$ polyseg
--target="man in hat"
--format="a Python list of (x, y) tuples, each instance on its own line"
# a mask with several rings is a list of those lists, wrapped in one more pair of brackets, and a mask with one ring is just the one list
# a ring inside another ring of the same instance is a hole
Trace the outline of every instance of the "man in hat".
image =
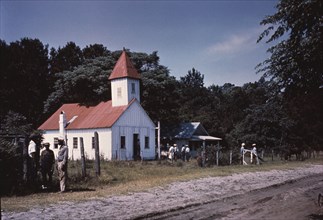
[(254, 154), (257, 156), (257, 151), (255, 142), (254, 144), (253, 142), (252, 147), (253, 147), (252, 152)]
[[(45, 143), (42, 145), (46, 148), (41, 152), (40, 161), (40, 163), (42, 178), (43, 183), (42, 188), (45, 189), (52, 183), (53, 167), (55, 163), (55, 158), (54, 153), (53, 151), (49, 149), (50, 145), (49, 143)], [(48, 175), (48, 180), (47, 178)]]
[(68, 157), (68, 148), (65, 144), (65, 142), (63, 138), (59, 138), (58, 140), (59, 150), (57, 157), (57, 165), (58, 175), (60, 183), (60, 192), (65, 192), (66, 190), (67, 171)]

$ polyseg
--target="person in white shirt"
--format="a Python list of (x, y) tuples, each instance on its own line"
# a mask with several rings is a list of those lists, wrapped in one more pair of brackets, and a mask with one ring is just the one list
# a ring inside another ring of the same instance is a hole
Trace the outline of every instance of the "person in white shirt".
[(68, 148), (65, 144), (65, 142), (63, 138), (59, 138), (58, 140), (58, 144), (60, 145), (59, 151), (57, 157), (57, 167), (60, 184), (60, 192), (65, 192), (66, 190), (67, 173), (68, 155)]
[(181, 150), (181, 152), (182, 160), (185, 161), (185, 146), (183, 143)]
[(186, 145), (185, 152), (185, 160), (188, 161), (189, 161), (190, 157), (190, 149), (188, 145)]
[(172, 145), (169, 149), (169, 160), (170, 158), (173, 163), (174, 157), (175, 149)]
[(33, 134), (30, 137), (30, 141), (28, 147), (28, 154), (30, 158), (31, 163), (30, 164), (30, 171), (31, 177), (30, 175), (32, 181), (36, 181), (37, 179), (37, 174), (39, 167), (40, 149), (38, 145), (37, 147), (37, 136)]

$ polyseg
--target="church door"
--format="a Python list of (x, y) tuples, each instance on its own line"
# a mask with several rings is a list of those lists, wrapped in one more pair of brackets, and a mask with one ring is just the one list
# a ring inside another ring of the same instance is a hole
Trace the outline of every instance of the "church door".
[(137, 134), (133, 134), (133, 158), (134, 160), (138, 160), (142, 159), (140, 157), (140, 144), (139, 135)]

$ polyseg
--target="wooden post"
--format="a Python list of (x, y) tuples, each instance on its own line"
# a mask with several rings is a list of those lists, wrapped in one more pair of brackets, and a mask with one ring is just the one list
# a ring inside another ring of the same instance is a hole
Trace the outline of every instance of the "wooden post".
[(157, 134), (157, 139), (158, 153), (158, 157), (159, 161), (161, 157), (160, 153), (161, 155), (160, 146), (160, 121), (158, 121), (158, 125), (157, 130), (158, 128), (157, 132), (158, 136)]
[(202, 158), (202, 167), (205, 167), (206, 156), (205, 141), (204, 139), (203, 143), (203, 147)]
[(230, 150), (230, 158), (229, 162), (230, 160), (229, 164), (231, 165), (232, 163), (232, 150)]
[(141, 162), (142, 164), (144, 159), (143, 156), (143, 151), (140, 151)]
[(216, 154), (216, 164), (218, 167), (219, 163), (219, 149), (217, 149)]
[(28, 179), (28, 145), (26, 143), (27, 138), (22, 140), (22, 145), (23, 153), (22, 151), (23, 161), (23, 179), (24, 183), (27, 183)]
[(99, 147), (99, 141), (98, 134), (96, 131), (94, 134), (95, 143), (94, 141), (95, 145), (95, 162), (96, 176), (100, 176), (100, 162)]
[(253, 161), (253, 151), (251, 149), (250, 154), (250, 162), (252, 165)]
[(82, 174), (82, 178), (85, 178), (86, 176), (86, 166), (85, 159), (84, 150), (84, 146), (83, 137), (80, 137), (80, 148), (81, 158)]

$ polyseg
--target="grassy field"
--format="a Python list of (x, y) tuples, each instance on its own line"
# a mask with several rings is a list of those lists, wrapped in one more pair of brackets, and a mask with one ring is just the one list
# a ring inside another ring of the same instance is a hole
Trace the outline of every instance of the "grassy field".
[(204, 168), (198, 167), (195, 159), (188, 162), (179, 161), (172, 163), (169, 161), (146, 161), (142, 162), (138, 161), (101, 161), (101, 173), (100, 177), (96, 177), (93, 161), (87, 161), (87, 177), (83, 179), (81, 173), (81, 163), (77, 161), (69, 163), (69, 168), (68, 193), (58, 193), (58, 186), (57, 173), (54, 172), (53, 189), (49, 191), (42, 191), (22, 196), (1, 197), (1, 209), (7, 211), (20, 210), (24, 210), (34, 206), (44, 206), (48, 204), (66, 201), (81, 201), (96, 198), (124, 194), (131, 192), (142, 191), (148, 188), (158, 186), (162, 186), (175, 181), (183, 181), (205, 177), (226, 176), (235, 173), (265, 171), (276, 169), (291, 169), (312, 164), (323, 164), (323, 156), (303, 161), (290, 161), (286, 162), (277, 159), (272, 162), (270, 157), (262, 165), (250, 165), (244, 166), (240, 165), (224, 166), (216, 166)]

